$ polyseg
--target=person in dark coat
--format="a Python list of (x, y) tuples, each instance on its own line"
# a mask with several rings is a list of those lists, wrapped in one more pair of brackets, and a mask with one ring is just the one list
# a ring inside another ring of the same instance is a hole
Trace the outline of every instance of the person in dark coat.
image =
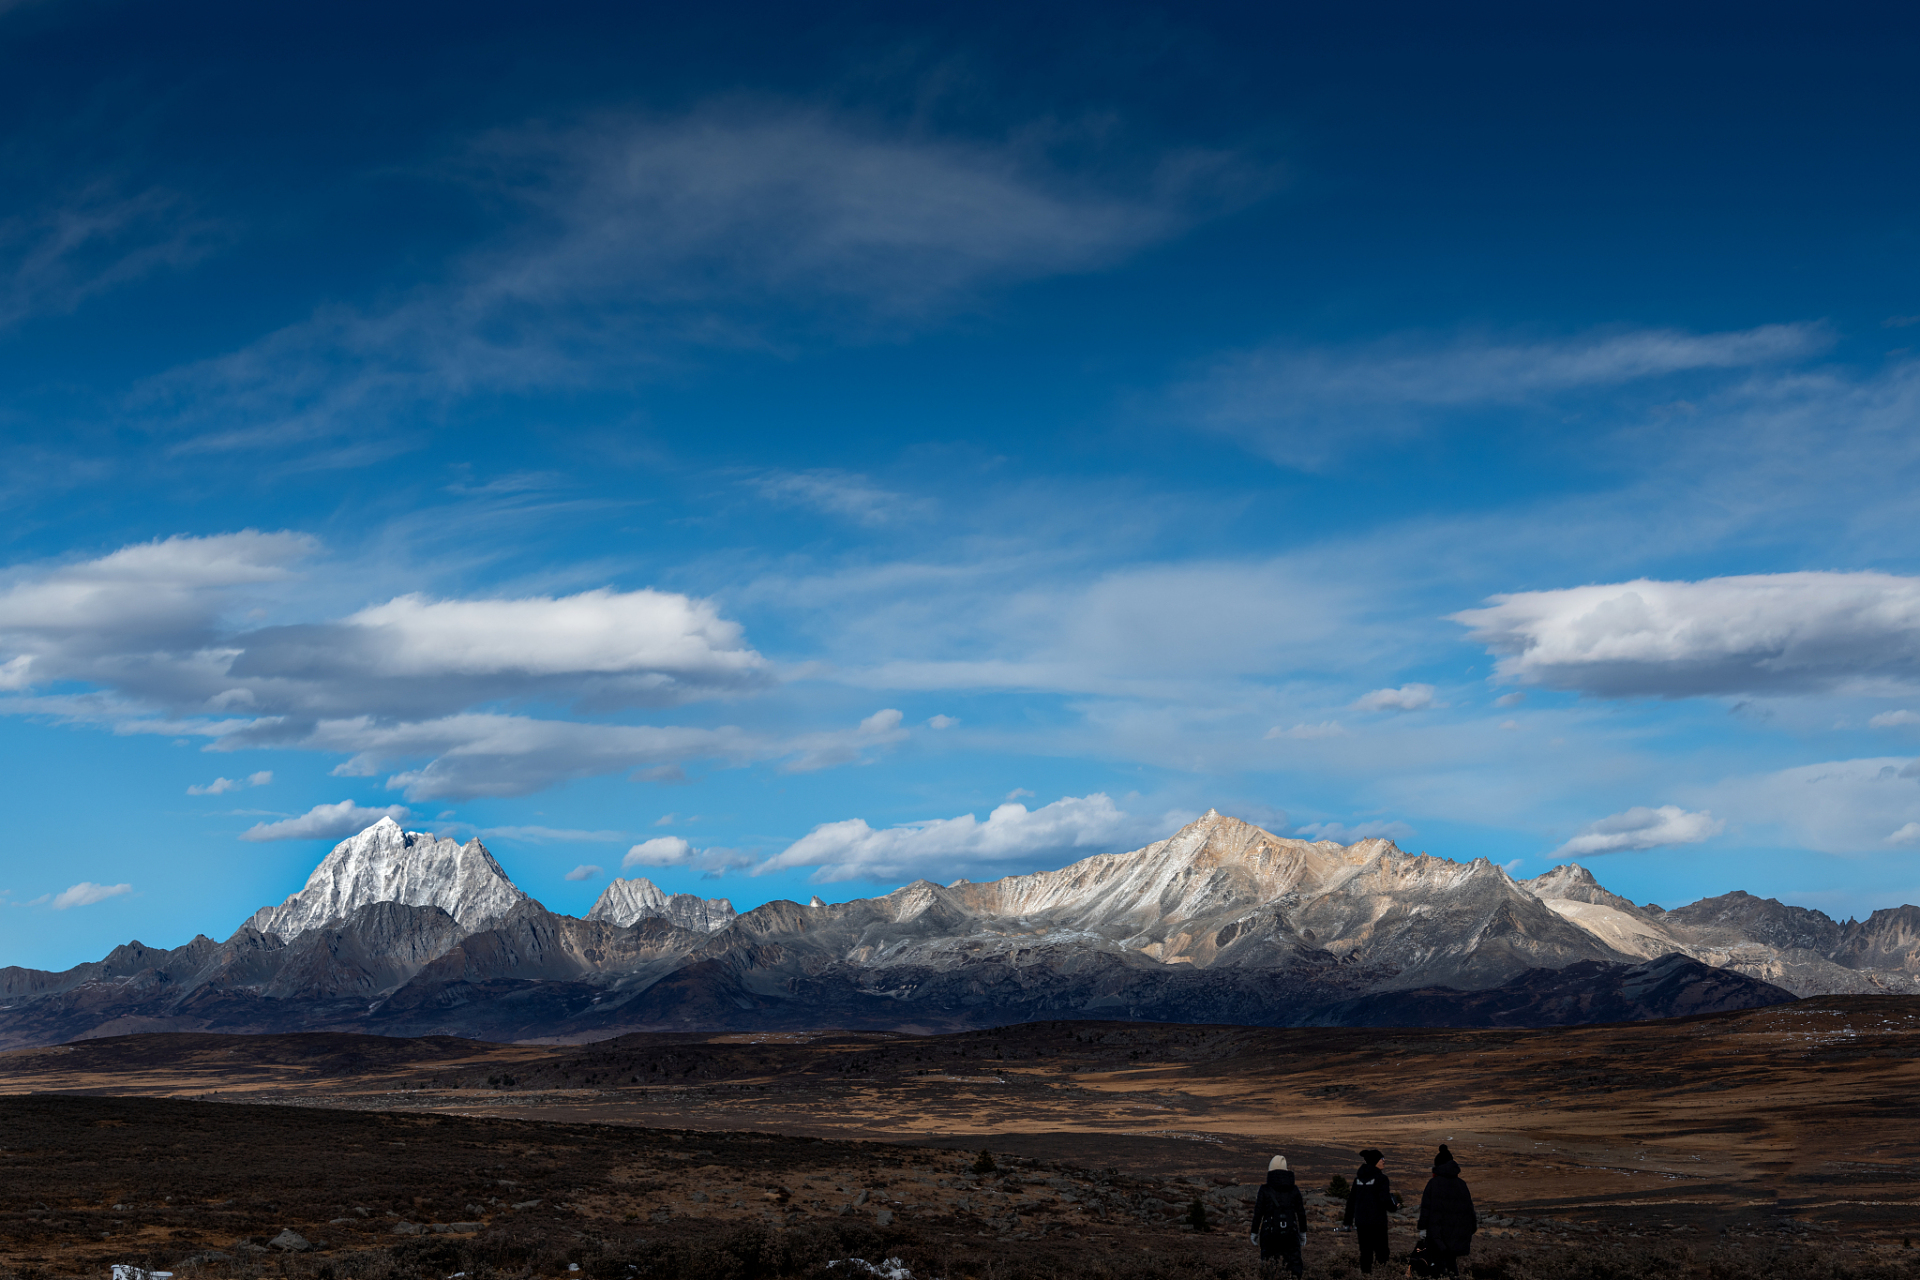
[(1353, 1179), (1346, 1202), (1343, 1224), (1354, 1229), (1358, 1238), (1360, 1272), (1369, 1275), (1374, 1262), (1387, 1263), (1389, 1255), (1388, 1237), (1389, 1215), (1395, 1207), (1389, 1178), (1381, 1169), (1382, 1153), (1369, 1147), (1359, 1153), (1363, 1163)]
[(1469, 1189), (1460, 1176), (1461, 1168), (1443, 1144), (1435, 1160), (1432, 1177), (1423, 1191), (1417, 1226), (1421, 1238), (1443, 1274), (1457, 1274), (1456, 1260), (1470, 1252), (1472, 1236), (1477, 1229), (1477, 1215)]
[(1304, 1267), (1301, 1250), (1306, 1224), (1304, 1199), (1284, 1156), (1276, 1155), (1270, 1162), (1266, 1182), (1256, 1195), (1251, 1240), (1260, 1247), (1263, 1267), (1284, 1262), (1293, 1277), (1301, 1277)]

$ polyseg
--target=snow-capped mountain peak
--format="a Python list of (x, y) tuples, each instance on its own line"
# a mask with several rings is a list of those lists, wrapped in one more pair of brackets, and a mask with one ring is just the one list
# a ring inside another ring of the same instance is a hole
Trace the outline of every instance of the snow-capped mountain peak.
[(493, 926), (526, 897), (477, 838), (463, 844), (426, 833), (405, 831), (389, 817), (339, 843), (311, 874), (304, 888), (278, 906), (263, 908), (246, 923), (251, 927), (289, 941), (305, 931), (344, 918), (360, 907), (383, 901), (442, 908), (469, 932)]
[(605, 920), (625, 927), (649, 917), (664, 917), (680, 927), (699, 932), (713, 932), (732, 922), (737, 913), (728, 899), (702, 899), (692, 894), (666, 894), (647, 878), (614, 879), (602, 893), (586, 917), (590, 920)]

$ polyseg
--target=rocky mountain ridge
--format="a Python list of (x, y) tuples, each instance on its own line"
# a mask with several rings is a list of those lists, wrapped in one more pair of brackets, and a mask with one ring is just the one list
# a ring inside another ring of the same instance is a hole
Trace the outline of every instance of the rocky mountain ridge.
[(1737, 891), (1667, 911), (1651, 903), (1641, 907), (1602, 888), (1583, 866), (1563, 866), (1521, 884), (1557, 913), (1588, 930), (1622, 953), (1652, 959), (1675, 952), (1784, 987), (1800, 995), (1920, 993), (1920, 908), (1911, 905), (1875, 911), (1867, 921), (1838, 922), (1820, 912)]
[(1433, 1017), (1471, 1025), (1643, 1018), (1759, 1005), (1832, 990), (1920, 991), (1920, 909), (1907, 906), (1841, 925), (1821, 913), (1735, 893), (1667, 912), (1613, 895), (1577, 865), (1518, 883), (1485, 858), (1463, 863), (1405, 852), (1383, 839), (1343, 845), (1287, 839), (1212, 811), (1170, 837), (1130, 853), (1094, 855), (1060, 869), (983, 883), (918, 881), (882, 896), (841, 903), (774, 901), (740, 914), (725, 900), (666, 894), (648, 880), (614, 881), (584, 920), (551, 912), (513, 886), (484, 845), (405, 832), (386, 819), (337, 846), (286, 903), (260, 911), (223, 943), (202, 937), (168, 952), (131, 944), (64, 973), (0, 969), (0, 1048), (143, 1030), (353, 1030), (508, 1039), (588, 1039), (640, 1029), (954, 1028), (1063, 1017), (1301, 1025)]
[(645, 877), (632, 880), (614, 879), (603, 892), (585, 917), (589, 920), (605, 920), (625, 926), (650, 917), (665, 918), (682, 928), (710, 933), (732, 922), (738, 914), (728, 899), (704, 899), (692, 894), (666, 894)]

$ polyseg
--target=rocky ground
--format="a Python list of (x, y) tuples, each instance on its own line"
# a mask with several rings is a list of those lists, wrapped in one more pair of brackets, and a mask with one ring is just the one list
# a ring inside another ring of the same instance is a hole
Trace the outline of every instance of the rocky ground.
[[(268, 1272), (326, 1280), (485, 1276), (637, 1280), (640, 1276), (813, 1274), (835, 1257), (903, 1256), (920, 1276), (1237, 1275), (1249, 1265), (1243, 1221), (1269, 1153), (1285, 1150), (1314, 1197), (1313, 1274), (1347, 1275), (1349, 1238), (1330, 1231), (1338, 1206), (1323, 1190), (1362, 1144), (1383, 1147), (1399, 1187), (1416, 1196), (1434, 1143), (1446, 1139), (1463, 1163), (1485, 1220), (1474, 1264), (1482, 1276), (1920, 1274), (1909, 1240), (1920, 1233), (1920, 1000), (1849, 997), (1667, 1023), (1538, 1031), (1324, 1031), (1059, 1023), (954, 1035), (644, 1036), (578, 1047), (350, 1037), (129, 1037), (0, 1056), (0, 1267), (24, 1279), (101, 1274), (111, 1261), (162, 1263), (240, 1280)], [(287, 1230), (312, 1246), (291, 1252), (272, 1243)], [(1196, 1198), (1212, 1231), (1192, 1229)], [(972, 1172), (983, 1146), (997, 1168)]]

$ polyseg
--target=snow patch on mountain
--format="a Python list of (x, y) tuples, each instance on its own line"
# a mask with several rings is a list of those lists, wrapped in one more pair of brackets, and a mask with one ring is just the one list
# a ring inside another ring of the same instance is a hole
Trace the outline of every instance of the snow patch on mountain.
[(511, 883), (503, 869), (477, 838), (464, 844), (425, 833), (405, 831), (389, 816), (335, 846), (308, 878), (305, 887), (278, 906), (261, 908), (246, 925), (289, 941), (308, 931), (345, 918), (361, 907), (382, 902), (438, 907), (454, 918), (468, 933), (492, 927), (528, 896)]

